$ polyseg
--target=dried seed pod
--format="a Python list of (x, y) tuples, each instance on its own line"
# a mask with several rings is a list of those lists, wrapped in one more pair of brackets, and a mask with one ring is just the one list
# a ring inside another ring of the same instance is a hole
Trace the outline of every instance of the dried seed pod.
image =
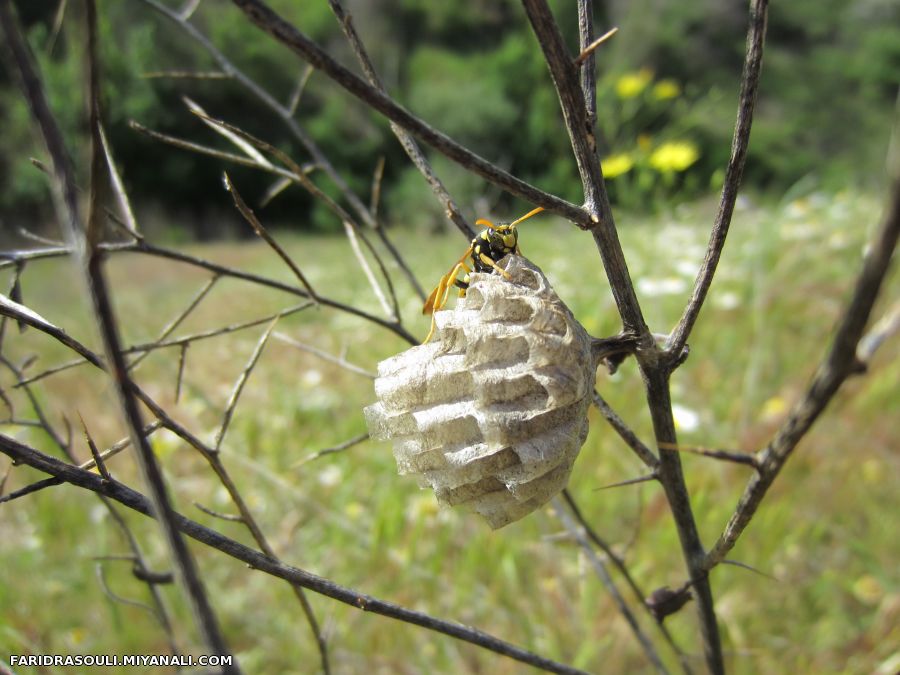
[(508, 256), (499, 263), (509, 273), (509, 280), (498, 274), (471, 274), (468, 292), (455, 309), (435, 313), (436, 335), (429, 343), (412, 348), (379, 364), (375, 386), (378, 402), (364, 410), (372, 438), (393, 441), (399, 474), (418, 474), (421, 485), (431, 486), (443, 506), (467, 505), (483, 516), (493, 528), (503, 527), (537, 509), (565, 487), (575, 459), (588, 433), (587, 412), (596, 369), (588, 334), (554, 292), (542, 271), (521, 256)]

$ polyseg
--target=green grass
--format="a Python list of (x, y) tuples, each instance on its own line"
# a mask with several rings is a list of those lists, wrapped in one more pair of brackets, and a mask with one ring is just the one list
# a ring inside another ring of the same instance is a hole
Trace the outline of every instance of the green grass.
[[(299, 466), (307, 455), (366, 431), (361, 410), (375, 398), (370, 381), (273, 339), (252, 375), (224, 445), (224, 461), (282, 559), (370, 594), (479, 628), (550, 657), (596, 672), (649, 672), (647, 661), (589, 565), (547, 509), (495, 533), (466, 511), (439, 511), (430, 492), (419, 490), (414, 479), (397, 475), (388, 444), (368, 442)], [(872, 672), (900, 646), (900, 547), (894, 514), (900, 510), (897, 410), (900, 363), (896, 339), (882, 347), (868, 375), (848, 383), (789, 463), (732, 555), (778, 580), (726, 565), (714, 571), (713, 582), (730, 673)], [(738, 210), (717, 281), (691, 340), (691, 357), (673, 378), (673, 401), (698, 417), (697, 427), (681, 425), (682, 443), (750, 451), (763, 446), (803, 388), (824, 350), (880, 211), (876, 199), (846, 194)], [(165, 653), (164, 635), (147, 611), (110, 601), (96, 582), (94, 557), (127, 550), (100, 502), (84, 491), (61, 485), (0, 508), (0, 609), (0, 658), (13, 653)], [(622, 552), (645, 590), (681, 582), (685, 572), (663, 494), (655, 485), (596, 492), (596, 487), (640, 475), (642, 467), (593, 410), (590, 433), (569, 487), (598, 531)], [(314, 672), (318, 658), (298, 604), (286, 585), (197, 545), (194, 550), (227, 636), (247, 673)], [(312, 603), (328, 634), (335, 673), (520, 673), (524, 666), (453, 640), (313, 596)], [(680, 315), (702, 255), (713, 206), (702, 203), (650, 221), (621, 217), (620, 235), (648, 322), (655, 332), (668, 332)], [(175, 353), (152, 355), (137, 371), (139, 381), (193, 431), (211, 442), (230, 391), (263, 327), (195, 344), (188, 352), (182, 401), (174, 404)], [(593, 336), (617, 332), (617, 315), (591, 237), (543, 215), (521, 226), (523, 251), (548, 274), (558, 292)], [(132, 342), (150, 340), (205, 282), (206, 275), (171, 262), (131, 255), (115, 257), (109, 267), (125, 336)], [(408, 346), (399, 337), (354, 317), (320, 307), (282, 320), (277, 330), (367, 368)], [(123, 436), (106, 379), (84, 366), (53, 376), (36, 389), (57, 422), (83, 414), (100, 446)], [(379, 306), (340, 238), (281, 236), (281, 240), (321, 292), (378, 314)], [(172, 435), (160, 433), (154, 439), (181, 511), (248, 544), (243, 527), (202, 514), (191, 503), (234, 512), (203, 460)], [(24, 276), (24, 302), (84, 341), (96, 345), (72, 271), (59, 260), (29, 265)], [(709, 544), (718, 535), (748, 478), (746, 469), (687, 455), (683, 459), (703, 540)], [(277, 311), (294, 300), (236, 281), (224, 279), (177, 333), (183, 334)], [(393, 233), (424, 287), (432, 286), (466, 246), (461, 237), (435, 237), (407, 229)], [(599, 390), (645, 440), (651, 438), (639, 374), (630, 360), (614, 376), (598, 375)], [(187, 248), (198, 255), (289, 281), (292, 275), (262, 243), (247, 242)], [(38, 352), (35, 369), (69, 359), (67, 352), (31, 330), (21, 335), (8, 325), (6, 348), (19, 359)], [(423, 338), (429, 326), (418, 301), (398, 272), (394, 275), (407, 328)], [(122, 596), (145, 601), (145, 591), (123, 562), (104, 562), (109, 587)], [(703, 670), (692, 606), (666, 624)], [(143, 517), (125, 513), (157, 570), (167, 567), (155, 530)], [(165, 595), (177, 616), (181, 644), (200, 652), (185, 606), (171, 587)], [(137, 483), (130, 454), (109, 463), (114, 476)], [(3, 430), (47, 450), (52, 446), (36, 432), (6, 425)], [(27, 468), (13, 469), (7, 491), (40, 477)], [(899, 288), (895, 273), (885, 295), (896, 300)], [(79, 435), (74, 447), (81, 460), (89, 455)], [(640, 615), (651, 637), (659, 635)], [(0, 383), (11, 392), (6, 371)]]

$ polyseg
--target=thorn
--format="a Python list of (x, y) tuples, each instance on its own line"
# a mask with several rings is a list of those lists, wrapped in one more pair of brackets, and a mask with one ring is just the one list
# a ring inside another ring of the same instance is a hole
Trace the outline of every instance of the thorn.
[(760, 575), (773, 581), (780, 582), (778, 578), (753, 567), (750, 565), (739, 561), (724, 559), (721, 564), (727, 564), (742, 568)]
[(714, 459), (722, 460), (745, 465), (750, 466), (759, 472), (759, 462), (755, 455), (718, 449), (713, 450), (700, 447), (686, 446), (664, 442), (657, 443), (661, 449), (695, 454)]
[(658, 478), (657, 474), (654, 472), (644, 476), (638, 477), (596, 488), (592, 491), (597, 491), (626, 486), (652, 481)]
[(618, 32), (618, 27), (614, 27), (608, 31), (589, 45), (575, 58), (574, 63), (577, 66), (582, 66), (584, 63), (598, 47), (612, 37)]

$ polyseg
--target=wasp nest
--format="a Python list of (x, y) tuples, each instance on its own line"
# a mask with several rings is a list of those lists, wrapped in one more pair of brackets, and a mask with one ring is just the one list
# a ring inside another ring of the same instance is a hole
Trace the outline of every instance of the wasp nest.
[(495, 529), (517, 520), (546, 503), (565, 486), (588, 430), (587, 412), (596, 366), (592, 359), (589, 336), (552, 289), (542, 271), (521, 256), (508, 256), (499, 263), (510, 276), (509, 280), (498, 274), (470, 274), (470, 288), (454, 310), (436, 312), (435, 338), (380, 363), (375, 386), (378, 402), (365, 410), (370, 433), (377, 440), (392, 440), (399, 474), (418, 474), (421, 486), (431, 486), (440, 504), (447, 506), (465, 505), (477, 511)]

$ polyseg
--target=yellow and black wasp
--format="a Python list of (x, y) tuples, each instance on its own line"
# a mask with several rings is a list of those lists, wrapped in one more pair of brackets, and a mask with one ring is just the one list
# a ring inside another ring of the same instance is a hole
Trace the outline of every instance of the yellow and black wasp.
[[(538, 207), (510, 223), (500, 223), (496, 225), (485, 219), (478, 219), (475, 224), (486, 227), (472, 241), (469, 247), (459, 260), (440, 280), (437, 286), (428, 297), (423, 308), (423, 314), (431, 314), (443, 308), (448, 299), (450, 287), (455, 286), (459, 288), (459, 297), (464, 297), (469, 284), (469, 272), (489, 273), (493, 270), (500, 272), (505, 278), (509, 278), (508, 273), (497, 265), (502, 258), (513, 253), (521, 255), (518, 240), (517, 224), (543, 211), (543, 207)], [(433, 318), (431, 328), (424, 342), (428, 343), (435, 331), (435, 322)], [(457, 277), (461, 271), (467, 272), (462, 280)], [(471, 256), (471, 267), (465, 263)]]

